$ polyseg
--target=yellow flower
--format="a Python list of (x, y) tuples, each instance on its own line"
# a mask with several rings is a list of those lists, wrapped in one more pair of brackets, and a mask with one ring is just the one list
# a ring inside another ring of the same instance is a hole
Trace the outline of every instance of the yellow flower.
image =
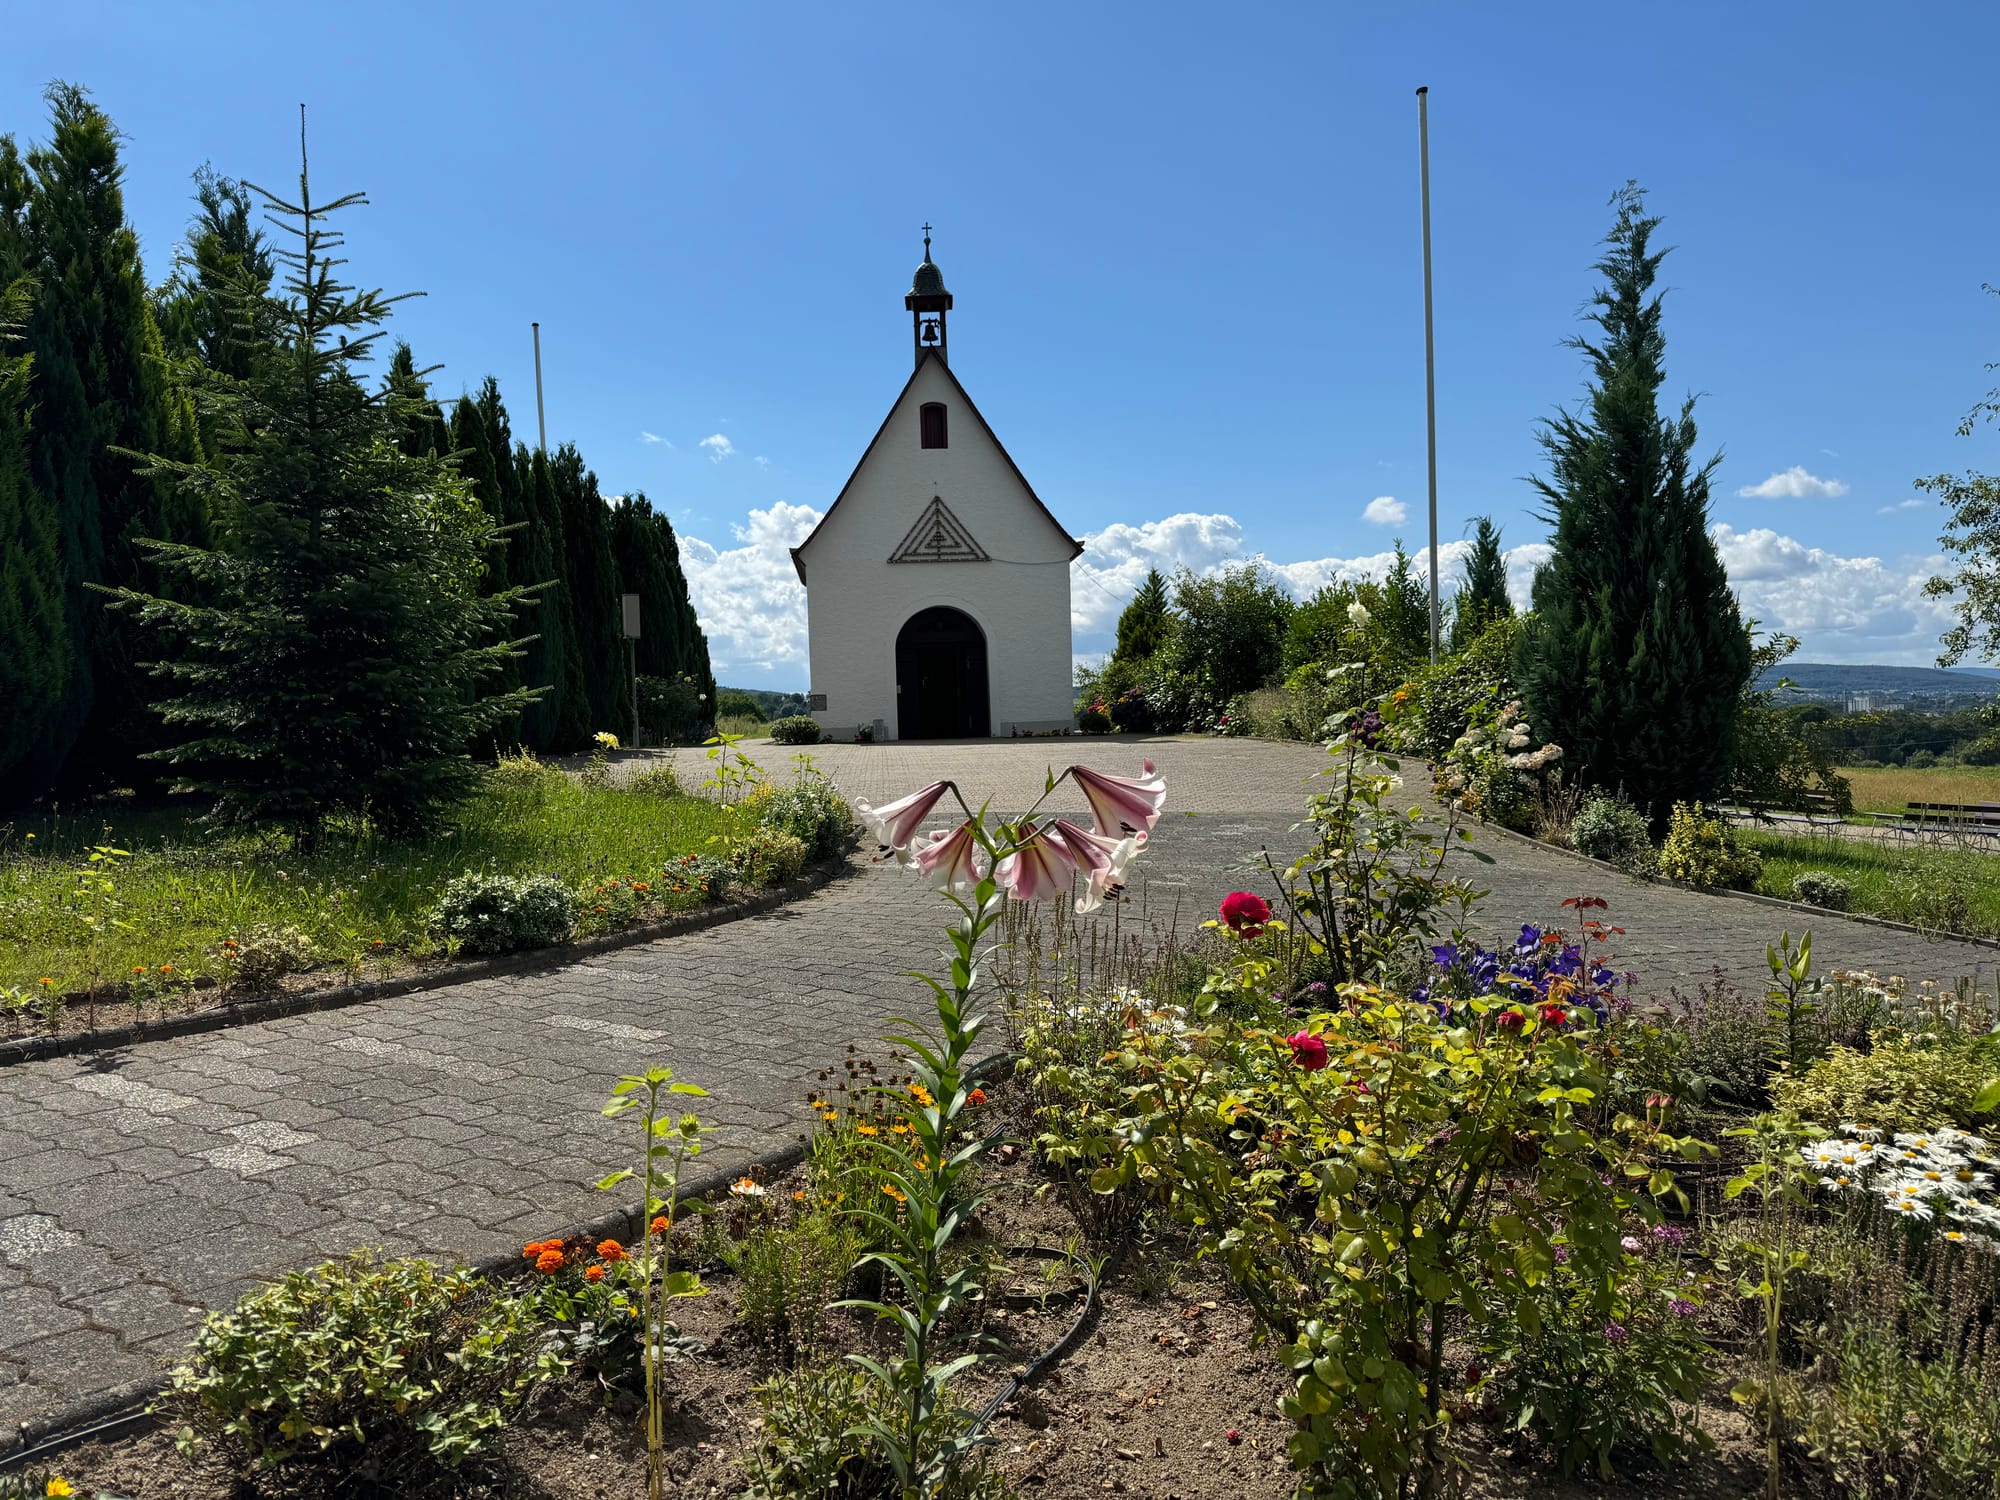
[(933, 1097), (923, 1085), (914, 1083), (909, 1086), (909, 1092), (922, 1106), (931, 1107), (935, 1102)]
[(72, 1485), (60, 1476), (52, 1476), (47, 1482), (45, 1491), (46, 1497), (70, 1497), (76, 1493)]
[(873, 1137), (879, 1134), (878, 1129), (873, 1125), (864, 1123), (856, 1126), (857, 1133), (867, 1136)]
[(896, 1201), (900, 1203), (907, 1201), (906, 1195), (893, 1185), (885, 1183), (882, 1187), (882, 1191)]

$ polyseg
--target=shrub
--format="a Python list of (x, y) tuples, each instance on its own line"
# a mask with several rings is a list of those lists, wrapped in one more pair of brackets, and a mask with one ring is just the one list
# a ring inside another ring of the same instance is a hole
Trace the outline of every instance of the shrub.
[(1529, 1327), (1489, 1329), (1481, 1345), (1489, 1391), (1496, 1397), (1506, 1428), (1531, 1430), (1549, 1445), (1566, 1475), (1593, 1466), (1599, 1478), (1613, 1478), (1613, 1448), (1643, 1441), (1662, 1465), (1678, 1459), (1689, 1446), (1713, 1446), (1697, 1424), (1697, 1402), (1708, 1381), (1712, 1352), (1701, 1335), (1697, 1306), (1669, 1246), (1640, 1227), (1633, 1241), (1641, 1247), (1607, 1299), (1602, 1287), (1560, 1265), (1538, 1287), (1536, 1314)]
[(1513, 696), (1512, 659), (1515, 639), (1522, 627), (1521, 619), (1509, 618), (1492, 622), (1461, 651), (1418, 670), (1406, 686), (1407, 700), (1404, 714), (1397, 727), (1400, 747), (1429, 761), (1443, 760), (1457, 740)]
[(828, 1305), (841, 1295), (850, 1273), (865, 1248), (850, 1224), (823, 1211), (800, 1216), (788, 1223), (767, 1222), (752, 1229), (736, 1251), (740, 1315), (747, 1330), (787, 1362), (811, 1357), (820, 1347), (822, 1321)]
[(1100, 734), (1109, 733), (1113, 727), (1113, 722), (1109, 712), (1092, 706), (1081, 710), (1078, 715), (1078, 727), (1081, 732), (1088, 734)]
[(192, 1424), (182, 1443), (219, 1438), (234, 1440), (260, 1468), (305, 1457), (360, 1478), (399, 1482), (428, 1468), (456, 1469), (484, 1455), (533, 1387), (561, 1370), (526, 1302), (495, 1293), (483, 1279), (463, 1269), (441, 1269), (417, 1258), (378, 1262), (365, 1250), (345, 1258), (291, 1274), (205, 1322), (171, 1381), (171, 1398)]
[(1647, 821), (1639, 811), (1621, 797), (1594, 795), (1585, 800), (1570, 822), (1569, 839), (1574, 848), (1590, 857), (1617, 863), (1630, 861), (1651, 849)]
[(573, 931), (577, 915), (577, 897), (559, 881), (550, 876), (518, 877), (484, 873), (468, 873), (449, 882), (432, 917), (432, 926), (440, 937), (457, 939), (463, 951), (470, 953), (495, 953), (524, 948), (545, 947), (565, 941)]
[(807, 715), (797, 715), (776, 720), (769, 725), (769, 737), (778, 744), (818, 744), (822, 738), (822, 732), (816, 720)]
[(736, 871), (729, 861), (710, 855), (685, 855), (665, 866), (663, 872), (671, 890), (697, 892), (710, 902), (719, 902), (726, 898), (730, 886), (734, 883)]
[(810, 858), (822, 859), (839, 853), (854, 826), (852, 810), (833, 782), (822, 775), (810, 775), (786, 789), (773, 789), (756, 801), (755, 807), (761, 826), (791, 834), (800, 840)]
[(1976, 1096), (2000, 1063), (2000, 1049), (1988, 1038), (1943, 1031), (1930, 1041), (1892, 1035), (1881, 1038), (1868, 1052), (1838, 1043), (1802, 1074), (1777, 1078), (1772, 1088), (1776, 1106), (1827, 1126), (1850, 1124), (1892, 1132), (1929, 1130), (1946, 1121), (1965, 1128), (1974, 1125)]
[(1667, 837), (1660, 851), (1660, 873), (1667, 878), (1707, 887), (1742, 889), (1753, 885), (1763, 869), (1761, 855), (1738, 843), (1731, 827), (1718, 816), (1695, 804), (1683, 802), (1674, 805)]
[(789, 1500), (793, 1497), (886, 1494), (895, 1490), (895, 1476), (883, 1451), (861, 1431), (868, 1422), (893, 1420), (880, 1386), (861, 1370), (843, 1362), (777, 1375), (754, 1390), (760, 1416), (757, 1441), (746, 1453), (744, 1464), (750, 1480), (749, 1493), (758, 1500)]
[(503, 753), (498, 757), (495, 765), (487, 774), (489, 782), (503, 787), (520, 790), (532, 790), (545, 787), (563, 774), (559, 767), (541, 761), (529, 750), (523, 747), (511, 753)]
[(313, 940), (296, 927), (258, 924), (236, 941), (233, 949), (224, 950), (231, 986), (253, 991), (271, 989), (285, 975), (310, 969), (319, 959)]
[(1156, 726), (1153, 712), (1143, 688), (1131, 687), (1122, 692), (1112, 701), (1109, 712), (1113, 725), (1121, 731), (1129, 733), (1150, 733)]
[(686, 795), (673, 765), (669, 762), (649, 767), (634, 774), (625, 785), (626, 791), (638, 795), (666, 799)]
[(1791, 884), (1791, 894), (1795, 900), (1832, 911), (1845, 911), (1849, 909), (1851, 898), (1851, 887), (1846, 880), (1824, 871), (1805, 871), (1795, 876)]
[(1959, 864), (1938, 860), (1919, 860), (1906, 865), (1892, 874), (1889, 883), (1889, 911), (1895, 918), (1930, 932), (1962, 933), (1971, 930), (1974, 881)]
[(1728, 1105), (1741, 1108), (1759, 1108), (1768, 1102), (1767, 1079), (1771, 1069), (1770, 1023), (1763, 998), (1739, 990), (1719, 975), (1709, 983), (1699, 986), (1692, 997), (1674, 990), (1667, 1008), (1673, 1028), (1686, 1038), (1677, 1061), (1683, 1075), (1680, 1087), (1666, 1091), (1684, 1095), (1698, 1105)]
[(752, 885), (766, 887), (779, 885), (797, 876), (803, 868), (807, 848), (797, 836), (780, 830), (766, 827), (757, 829), (736, 842), (732, 848), (731, 861), (734, 867)]

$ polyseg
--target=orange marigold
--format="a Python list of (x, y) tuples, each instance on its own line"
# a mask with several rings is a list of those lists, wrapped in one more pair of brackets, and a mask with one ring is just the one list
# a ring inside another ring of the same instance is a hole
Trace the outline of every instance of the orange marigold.
[(565, 1258), (560, 1248), (546, 1248), (536, 1257), (535, 1270), (546, 1275), (559, 1271), (565, 1266)]
[(665, 1215), (654, 1217), (649, 1227), (652, 1234), (659, 1235), (665, 1234), (671, 1226), (670, 1221)]
[(987, 1100), (987, 1096), (983, 1088), (975, 1086), (968, 1096), (968, 1103), (974, 1106), (983, 1105)]
[(524, 1259), (534, 1260), (545, 1250), (551, 1247), (552, 1242), (534, 1241), (523, 1246), (522, 1255)]
[(585, 1279), (590, 1282), (600, 1282), (605, 1274), (603, 1266), (593, 1265), (585, 1270)]
[(606, 1239), (597, 1245), (596, 1250), (599, 1257), (608, 1262), (616, 1262), (628, 1258), (628, 1253), (621, 1243), (614, 1239)]

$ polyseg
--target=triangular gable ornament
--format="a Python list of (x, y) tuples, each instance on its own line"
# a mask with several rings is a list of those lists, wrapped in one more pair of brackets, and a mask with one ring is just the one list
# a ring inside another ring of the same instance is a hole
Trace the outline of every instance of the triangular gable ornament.
[(988, 561), (989, 557), (940, 497), (933, 497), (918, 520), (887, 560), (891, 563)]

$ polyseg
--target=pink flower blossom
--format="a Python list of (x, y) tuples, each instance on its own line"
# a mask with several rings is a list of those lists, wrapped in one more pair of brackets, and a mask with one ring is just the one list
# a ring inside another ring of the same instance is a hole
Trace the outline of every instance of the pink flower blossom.
[(938, 780), (905, 797), (878, 809), (866, 801), (856, 799), (855, 808), (869, 834), (878, 844), (895, 852), (899, 862), (906, 865), (912, 862), (909, 846), (937, 804), (954, 785), (948, 780)]
[(973, 823), (969, 820), (949, 832), (934, 832), (917, 849), (915, 857), (917, 871), (935, 888), (962, 893), (976, 889), (982, 877), (978, 862), (980, 847), (973, 833)]
[(1232, 932), (1239, 937), (1253, 937), (1262, 932), (1265, 923), (1270, 920), (1271, 910), (1268, 903), (1254, 893), (1237, 891), (1226, 896), (1220, 906), (1220, 917)]
[(1066, 890), (1077, 869), (1075, 861), (1063, 842), (1029, 822), (1022, 825), (1023, 840), (1015, 852), (1000, 860), (994, 871), (995, 881), (1016, 900), (1031, 901), (1060, 894)]
[(1049, 825), (1045, 836), (1060, 843), (1080, 871), (1088, 875), (1087, 889), (1077, 899), (1075, 909), (1079, 914), (1097, 910), (1108, 895), (1124, 883), (1126, 867), (1144, 847), (1147, 837), (1145, 833), (1116, 838), (1087, 831), (1069, 820), (1058, 818)]
[(1157, 823), (1166, 800), (1166, 783), (1156, 773), (1153, 761), (1144, 760), (1140, 778), (1129, 778), (1101, 773), (1082, 766), (1071, 766), (1068, 773), (1088, 802), (1099, 835), (1117, 838), (1129, 833), (1148, 832)]

